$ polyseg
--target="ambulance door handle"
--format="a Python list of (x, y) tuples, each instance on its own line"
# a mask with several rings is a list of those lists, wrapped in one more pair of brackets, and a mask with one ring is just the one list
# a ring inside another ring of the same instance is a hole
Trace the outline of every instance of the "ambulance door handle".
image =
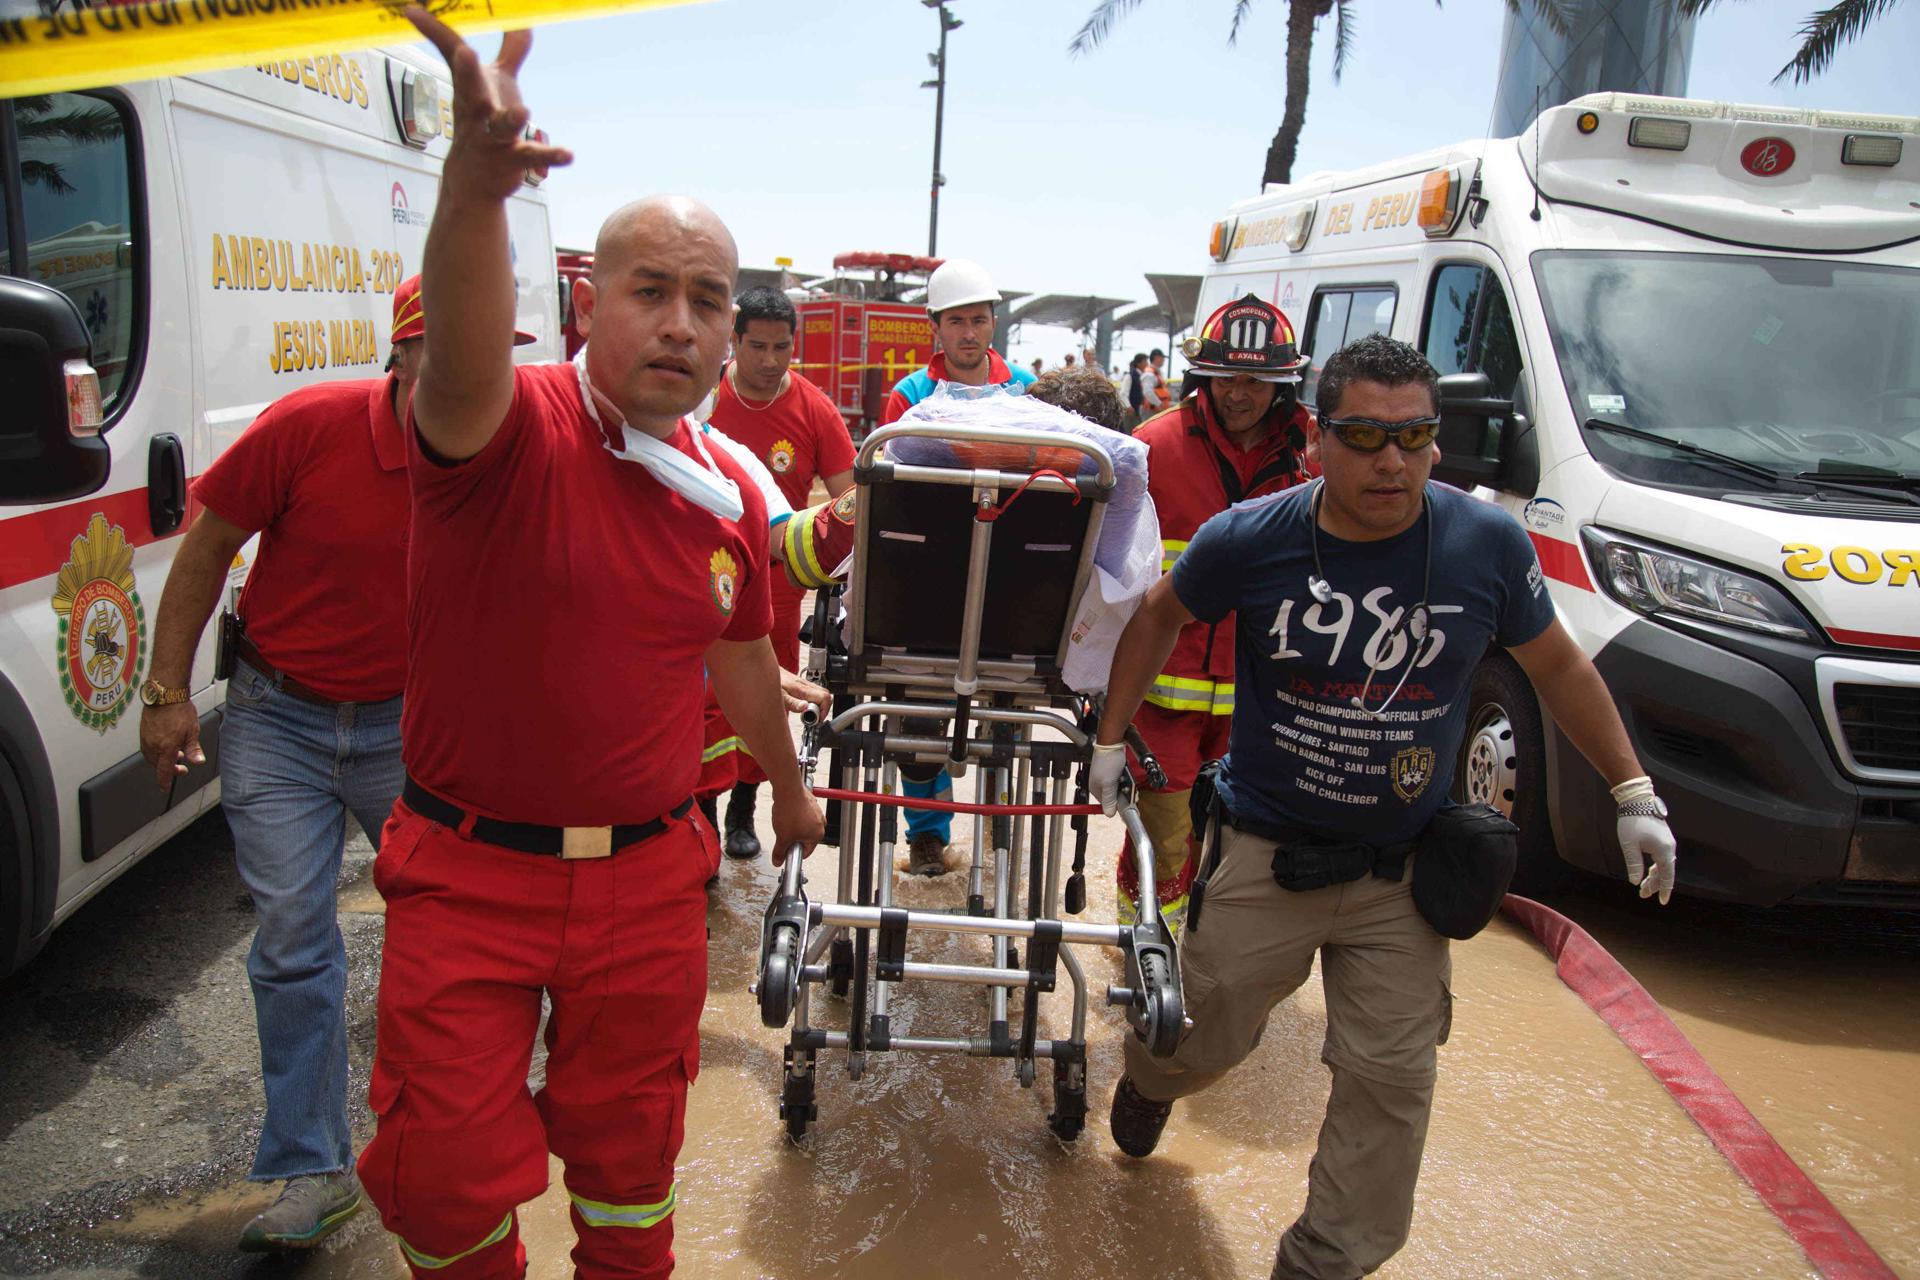
[(159, 434), (150, 439), (148, 489), (150, 524), (154, 536), (164, 536), (179, 528), (185, 516), (187, 491), (183, 449), (179, 438), (172, 434)]

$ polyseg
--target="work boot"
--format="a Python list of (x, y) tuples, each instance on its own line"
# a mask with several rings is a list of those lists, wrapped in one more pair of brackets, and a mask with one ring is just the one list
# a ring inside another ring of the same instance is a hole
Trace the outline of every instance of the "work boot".
[(757, 787), (753, 784), (736, 784), (731, 792), (726, 814), (724, 851), (727, 856), (739, 859), (750, 859), (758, 856), (762, 849), (753, 828), (753, 821)]
[(1144, 1158), (1154, 1151), (1172, 1109), (1172, 1102), (1153, 1101), (1141, 1095), (1127, 1076), (1123, 1075), (1116, 1088), (1110, 1111), (1110, 1131), (1116, 1144), (1124, 1153), (1137, 1158)]
[(933, 832), (920, 832), (911, 837), (909, 845), (909, 874), (933, 877), (945, 874), (945, 846), (939, 835)]
[(287, 1249), (311, 1249), (335, 1231), (361, 1208), (365, 1197), (355, 1172), (350, 1168), (337, 1173), (299, 1176), (287, 1181), (277, 1200), (245, 1227), (237, 1248), (249, 1252), (264, 1252)]

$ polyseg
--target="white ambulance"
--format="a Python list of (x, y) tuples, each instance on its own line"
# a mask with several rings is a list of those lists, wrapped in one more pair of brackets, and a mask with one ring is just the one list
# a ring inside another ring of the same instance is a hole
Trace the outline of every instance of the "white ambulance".
[[(1751, 903), (1920, 901), (1920, 120), (1600, 93), (1547, 111), (1522, 138), (1466, 143), (1350, 173), (1316, 175), (1235, 205), (1215, 228), (1197, 314), (1251, 291), (1280, 305), (1318, 365), (1347, 341), (1379, 331), (1419, 346), (1443, 375), (1442, 478), (1507, 507), (1531, 534), (1560, 616), (1606, 678), (1638, 752), (1672, 811), (1683, 891)], [(1521, 668), (1497, 650), (1478, 669), (1454, 794), (1506, 807), (1523, 829), (1523, 884), (1539, 888), (1566, 864), (1621, 876), (1612, 802), (1599, 778), (1542, 713)]]
[[(117, 88), (0, 99), (0, 394), (7, 408), (0, 416), (0, 974), (23, 964), (53, 927), (145, 853), (217, 802), (222, 685), (212, 680), (213, 625), (194, 662), (193, 687), (209, 762), (162, 793), (138, 751), (138, 688), (147, 675), (156, 610), (180, 536), (195, 515), (187, 487), (270, 401), (314, 380), (379, 377), (388, 356), (392, 291), (417, 269), (449, 134), (451, 93), (444, 66), (409, 51), (331, 53)], [(531, 184), (509, 207), (519, 289), (518, 326), (540, 338), (519, 359), (558, 358), (558, 305), (546, 198)], [(249, 544), (232, 570), (236, 593), (254, 549)]]

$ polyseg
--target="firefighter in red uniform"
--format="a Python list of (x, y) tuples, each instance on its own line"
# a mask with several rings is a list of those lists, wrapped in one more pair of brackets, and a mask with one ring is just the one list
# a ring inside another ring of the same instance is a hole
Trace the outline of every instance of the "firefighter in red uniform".
[[(733, 355), (717, 387), (709, 424), (745, 448), (764, 465), (794, 511), (807, 507), (816, 477), (834, 500), (851, 488), (855, 452), (844, 420), (830, 399), (811, 382), (790, 372), (798, 319), (791, 301), (777, 290), (762, 286), (741, 293), (733, 324)], [(725, 720), (710, 708), (700, 789), (704, 806), (723, 789), (732, 791), (724, 818), (724, 852), (732, 858), (755, 858), (760, 850), (753, 823), (757, 785), (767, 777)], [(780, 666), (792, 674), (799, 670), (799, 628), (803, 591), (777, 575), (772, 586), (774, 621), (772, 641)]]
[[(1301, 373), (1309, 362), (1298, 354), (1291, 325), (1277, 308), (1251, 294), (1218, 309), (1184, 348), (1188, 357), (1187, 392), (1178, 404), (1143, 423), (1133, 434), (1149, 448), (1149, 487), (1161, 525), (1164, 571), (1168, 571), (1202, 523), (1234, 503), (1285, 489), (1318, 473), (1307, 454), (1314, 427), (1312, 415), (1297, 399)], [(1140, 814), (1155, 847), (1156, 891), (1164, 915), (1177, 933), (1196, 860), (1187, 802), (1201, 765), (1225, 754), (1233, 707), (1234, 639), (1230, 616), (1217, 624), (1193, 623), (1185, 628), (1133, 722), (1166, 773), (1166, 790), (1148, 792), (1137, 765), (1133, 766)], [(1132, 857), (1122, 856), (1116, 867), (1120, 916), (1130, 922), (1136, 887)]]
[[(675, 1175), (706, 987), (705, 882), (720, 858), (714, 831), (693, 812), (704, 661), (731, 720), (773, 776), (773, 828), (783, 847), (811, 848), (823, 825), (790, 751), (769, 627), (767, 511), (744, 468), (697, 436), (689, 413), (718, 380), (738, 263), (731, 235), (713, 212), (686, 198), (656, 198), (618, 209), (599, 230), (592, 280), (574, 284), (574, 303), (589, 342), (573, 364), (514, 366), (510, 352), (516, 302), (506, 207), (530, 168), (568, 163), (569, 152), (522, 137), (527, 115), (515, 79), (531, 37), (510, 32), (490, 67), (438, 20), (416, 7), (408, 14), (452, 68), (456, 128), (425, 249), (427, 352), (410, 410), (409, 652), (402, 742), (408, 780), (386, 828), (373, 876), (388, 905), (370, 1098), (379, 1128), (358, 1162), (361, 1179), (416, 1276), (455, 1280), (525, 1275), (515, 1209), (547, 1188), (549, 1151), (562, 1159), (578, 1239), (572, 1261), (586, 1280), (670, 1275)], [(551, 999), (544, 1088), (530, 1096), (526, 1075), (545, 996)]]

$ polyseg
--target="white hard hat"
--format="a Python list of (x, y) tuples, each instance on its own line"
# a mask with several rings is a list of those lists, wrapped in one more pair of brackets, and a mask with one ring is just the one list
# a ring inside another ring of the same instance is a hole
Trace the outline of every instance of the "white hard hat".
[(929, 311), (936, 314), (951, 308), (977, 303), (999, 303), (1002, 299), (986, 269), (971, 259), (949, 258), (928, 279), (926, 302)]

